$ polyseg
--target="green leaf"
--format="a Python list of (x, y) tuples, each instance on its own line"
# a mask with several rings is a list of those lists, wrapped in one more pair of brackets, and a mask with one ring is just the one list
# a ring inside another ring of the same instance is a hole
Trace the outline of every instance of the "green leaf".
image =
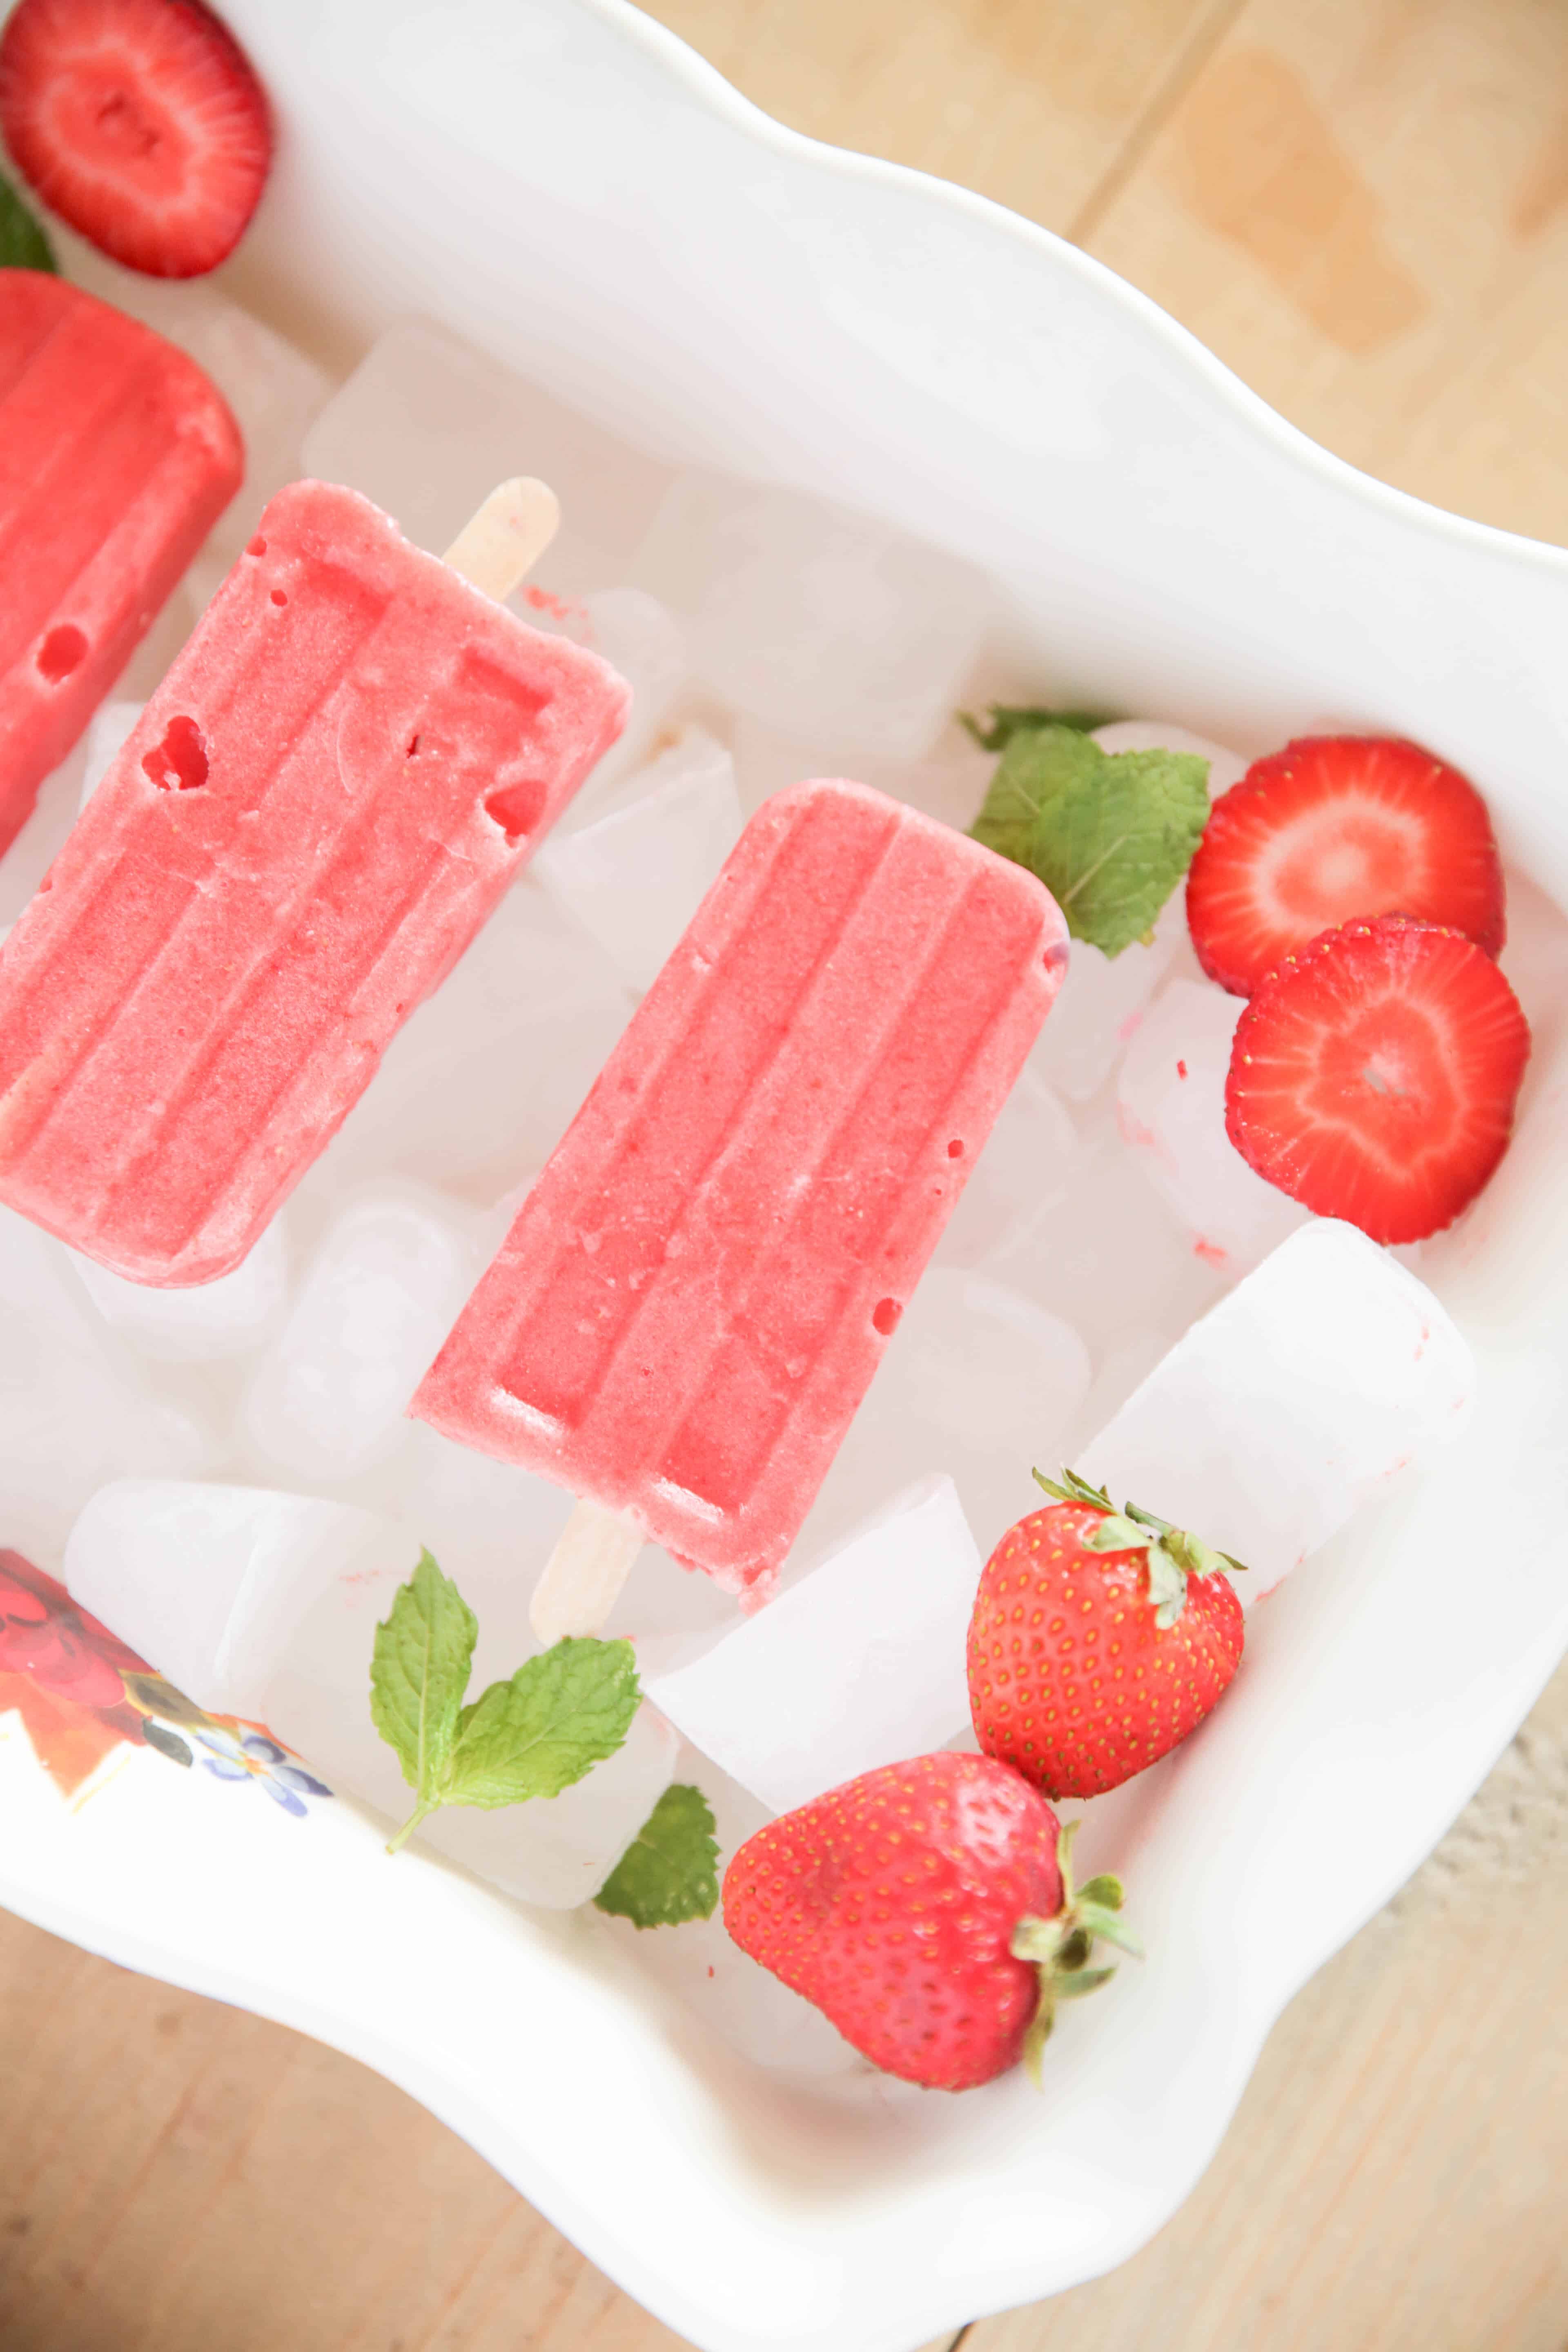
[(45, 232), (4, 176), (0, 174), (0, 268), (16, 268), (55, 273), (58, 267)]
[(405, 1779), (416, 1792), (417, 1808), (394, 1843), (399, 1845), (426, 1814), (444, 1801), (478, 1631), (477, 1621), (452, 1580), (445, 1577), (426, 1549), (409, 1580), (395, 1594), (388, 1619), (375, 1629), (371, 1671), (371, 1713), (376, 1730), (396, 1751)]
[(1158, 751), (1106, 754), (1088, 735), (1054, 722), (1016, 733), (1007, 743), (972, 835), (985, 845), (1037, 873), (1059, 903), (1070, 933), (1112, 957), (1135, 941), (1148, 940), (1159, 913), (1186, 872), (1208, 819), (1207, 762), (1195, 755)]
[(523, 1665), (508, 1681), (493, 1685), (461, 1714), (443, 1790), (444, 1801), (491, 1808), (557, 1795), (622, 1747), (641, 1697), (631, 1643), (568, 1636)]
[(990, 725), (983, 725), (969, 712), (959, 712), (960, 722), (982, 749), (994, 752), (1003, 751), (1016, 735), (1051, 726), (1063, 727), (1088, 734), (1110, 722), (1111, 714), (1095, 710), (1053, 710), (1037, 707), (1013, 707), (992, 704), (989, 708)]
[(602, 1911), (629, 1918), (639, 1930), (710, 1916), (719, 1900), (715, 1819), (701, 1790), (689, 1784), (674, 1784), (665, 1790), (642, 1830), (593, 1900)]
[(153, 1719), (143, 1719), (142, 1733), (147, 1745), (171, 1760), (187, 1769), (193, 1767), (194, 1759), (192, 1750), (185, 1740), (166, 1726)]

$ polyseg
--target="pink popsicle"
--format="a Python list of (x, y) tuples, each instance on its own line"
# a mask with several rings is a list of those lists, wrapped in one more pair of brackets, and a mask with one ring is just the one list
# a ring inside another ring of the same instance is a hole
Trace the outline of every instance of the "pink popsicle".
[(1030, 873), (900, 803), (856, 783), (826, 781), (776, 794), (756, 814), (521, 1209), (416, 1398), (413, 1411), (449, 1436), (535, 1470), (634, 1525), (730, 1590), (764, 1599), (1052, 1000), (1067, 961), (1067, 932), (1056, 903)]
[(219, 394), (192, 361), (152, 331), (58, 278), (33, 269), (0, 269), (0, 852), (30, 815), (41, 780), (67, 755), (241, 481), (245, 458), (237, 428)]
[(205, 1282), (236, 1265), (362, 1091), (402, 1021), (443, 978), (623, 722), (629, 690), (609, 667), (566, 641), (529, 629), (441, 562), (413, 548), (379, 510), (350, 490), (305, 481), (282, 491), (88, 807), (0, 954), (0, 1199), (123, 1276), (167, 1286)]

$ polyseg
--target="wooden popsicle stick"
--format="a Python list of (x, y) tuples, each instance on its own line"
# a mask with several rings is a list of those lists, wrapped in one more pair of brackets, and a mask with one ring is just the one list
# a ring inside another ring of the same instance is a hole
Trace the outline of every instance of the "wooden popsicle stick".
[(547, 484), (534, 478), (519, 478), (500, 484), (487, 497), (445, 553), (444, 561), (480, 591), (499, 603), (505, 600), (519, 585), (555, 536), (560, 521), (560, 502)]
[(551, 1555), (530, 1602), (530, 1622), (536, 1636), (546, 1647), (567, 1636), (595, 1635), (600, 1632), (622, 1590), (646, 1537), (628, 1517), (580, 1499)]

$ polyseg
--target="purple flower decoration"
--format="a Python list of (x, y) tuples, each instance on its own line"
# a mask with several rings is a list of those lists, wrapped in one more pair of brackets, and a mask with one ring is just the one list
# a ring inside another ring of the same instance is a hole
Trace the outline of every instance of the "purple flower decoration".
[(307, 1811), (303, 1796), (330, 1797), (332, 1791), (295, 1761), (273, 1739), (258, 1732), (247, 1732), (237, 1738), (217, 1726), (192, 1728), (192, 1738), (212, 1752), (200, 1760), (213, 1776), (230, 1781), (258, 1780), (273, 1801), (295, 1817), (305, 1817)]

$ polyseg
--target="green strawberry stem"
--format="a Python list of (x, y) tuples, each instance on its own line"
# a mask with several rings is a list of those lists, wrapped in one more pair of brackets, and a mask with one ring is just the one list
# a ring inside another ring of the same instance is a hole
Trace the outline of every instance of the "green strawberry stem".
[(1057, 2005), (1061, 2000), (1081, 1998), (1101, 1988), (1116, 1972), (1115, 1966), (1087, 1966), (1096, 1939), (1111, 1943), (1135, 1958), (1143, 1958), (1142, 1942), (1119, 1916), (1123, 1899), (1122, 1884), (1113, 1875), (1103, 1873), (1075, 1890), (1071, 1866), (1072, 1848), (1080, 1822), (1076, 1819), (1061, 1826), (1057, 1852), (1062, 1893), (1060, 1909), (1049, 1920), (1027, 1916), (1017, 1921), (1009, 1944), (1013, 1956), (1037, 1965), (1039, 1990), (1037, 2008), (1025, 2039), (1023, 2060), (1032, 2083), (1040, 2087), (1043, 2050), (1053, 2030)]
[(1178, 1621), (1185, 1605), (1188, 1576), (1206, 1577), (1226, 1570), (1247, 1573), (1246, 1565), (1228, 1554), (1213, 1549), (1202, 1540), (1129, 1502), (1121, 1514), (1116, 1512), (1106, 1489), (1093, 1487), (1076, 1472), (1064, 1467), (1059, 1484), (1035, 1468), (1032, 1475), (1038, 1485), (1057, 1500), (1098, 1510), (1105, 1515), (1102, 1525), (1087, 1540), (1087, 1549), (1103, 1552), (1143, 1549), (1148, 1559), (1151, 1601), (1155, 1606), (1157, 1625), (1167, 1630)]

